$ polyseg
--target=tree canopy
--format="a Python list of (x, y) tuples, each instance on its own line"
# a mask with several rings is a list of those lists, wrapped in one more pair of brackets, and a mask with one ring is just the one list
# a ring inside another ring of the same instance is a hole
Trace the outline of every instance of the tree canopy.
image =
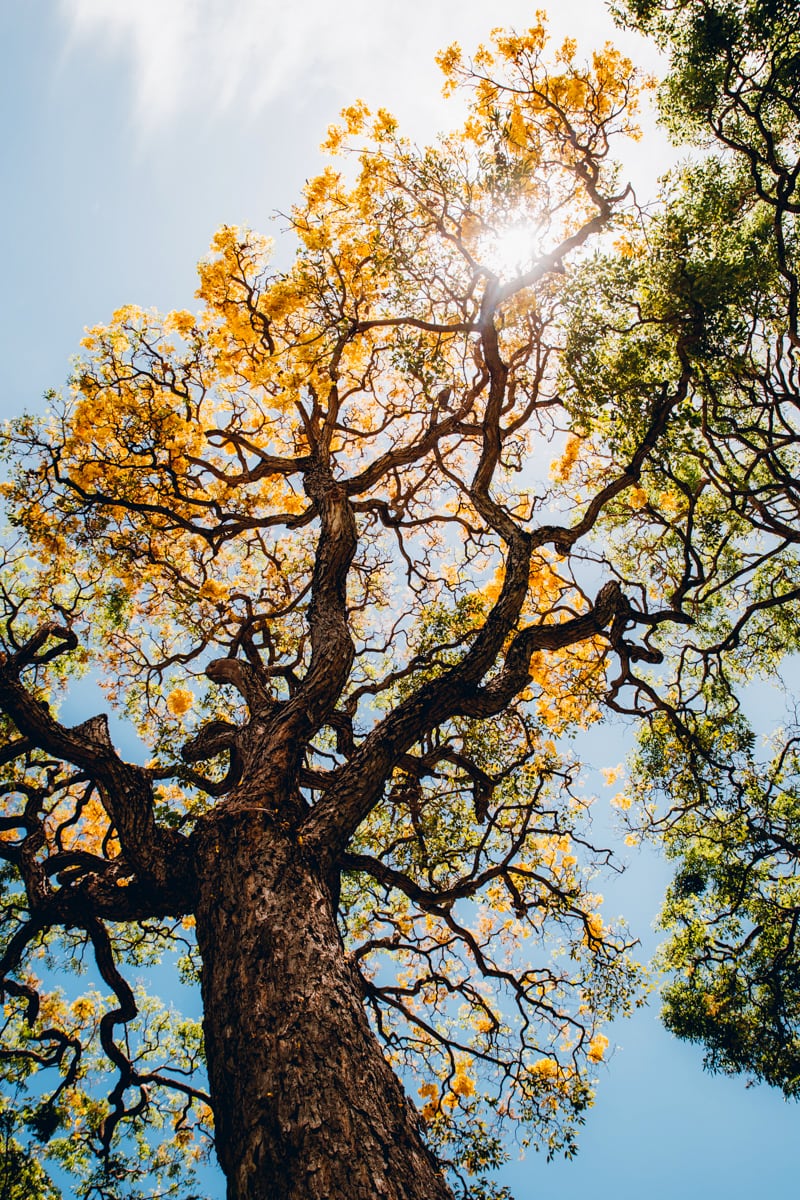
[[(662, 113), (673, 129), (709, 149), (708, 161), (686, 172), (685, 195), (660, 222), (697, 330), (690, 376), (700, 418), (696, 437), (681, 458), (717, 505), (715, 571), (701, 561), (690, 568), (701, 580), (701, 594), (716, 594), (719, 613), (700, 642), (686, 645), (676, 677), (687, 719), (666, 710), (644, 733), (638, 762), (645, 823), (679, 864), (662, 916), (669, 936), (663, 962), (676, 973), (666, 991), (665, 1023), (678, 1034), (705, 1044), (707, 1066), (775, 1083), (790, 1097), (798, 1094), (798, 960), (797, 715), (790, 702), (785, 727), (775, 730), (765, 755), (740, 703), (743, 685), (775, 671), (783, 656), (797, 651), (798, 554), (798, 295), (797, 254), (800, 26), (796, 6), (780, 2), (680, 3), (667, 7), (632, 0), (627, 12), (672, 52), (672, 70), (662, 86)], [(738, 603), (732, 604), (717, 580), (735, 580)]]
[[(615, 142), (636, 133), (637, 100), (647, 81), (610, 45), (584, 63), (571, 39), (550, 52), (542, 22), (521, 34), (498, 32), (469, 59), (454, 45), (439, 55), (448, 90), (466, 98), (467, 118), (457, 131), (422, 149), (403, 137), (392, 115), (356, 102), (327, 134), (331, 165), (305, 186), (274, 268), (268, 242), (249, 230), (223, 226), (199, 268), (198, 312), (123, 308), (88, 332), (68, 390), (8, 429), (0, 708), (4, 725), (2, 817), (4, 1045), (0, 1068), (17, 1098), (6, 1151), (37, 1179), (39, 1147), (76, 1174), (80, 1196), (190, 1195), (193, 1165), (213, 1140), (233, 1197), (502, 1197), (490, 1180), (510, 1128), (551, 1152), (572, 1153), (609, 1040), (602, 1027), (636, 1000), (640, 979), (628, 930), (607, 924), (593, 880), (612, 852), (593, 845), (575, 735), (610, 712), (636, 719), (640, 748), (615, 802), (637, 836), (655, 836), (679, 865), (665, 908), (668, 1026), (707, 1045), (710, 1066), (749, 1072), (797, 1092), (797, 733), (779, 730), (771, 763), (761, 763), (739, 699), (744, 684), (771, 675), (797, 642), (797, 110), (798, 16), (787, 3), (629, 0), (624, 18), (655, 35), (673, 56), (662, 94), (666, 119), (705, 150), (666, 180), (659, 204), (642, 209), (615, 161)], [(164, 955), (203, 990), (203, 1030), (132, 985), (128, 976)], [(67, 726), (58, 707), (88, 669), (139, 735), (140, 753), (115, 749), (104, 715)]]

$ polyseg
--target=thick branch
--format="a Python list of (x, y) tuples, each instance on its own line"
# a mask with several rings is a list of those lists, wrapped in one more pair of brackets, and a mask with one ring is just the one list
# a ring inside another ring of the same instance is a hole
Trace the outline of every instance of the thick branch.
[(343, 488), (333, 480), (325, 467), (318, 466), (307, 476), (306, 487), (316, 504), (321, 526), (313, 575), (308, 620), (310, 630), (311, 658), (307, 673), (296, 693), (284, 706), (275, 725), (279, 750), (274, 756), (274, 766), (290, 769), (297, 766), (303, 747), (330, 715), (348, 678), (355, 652), (348, 621), (346, 588), (348, 574), (357, 546), (357, 535), (354, 514)]
[(185, 885), (190, 872), (187, 841), (175, 831), (159, 829), (155, 822), (152, 783), (145, 770), (122, 760), (111, 745), (105, 716), (94, 717), (72, 729), (64, 726), (51, 715), (48, 705), (34, 698), (19, 679), (20, 668), (31, 663), (48, 661), (53, 655), (50, 651), (40, 652), (47, 638), (64, 634), (54, 626), (44, 626), (17, 655), (0, 657), (0, 707), (13, 721), (22, 736), (35, 746), (56, 758), (72, 763), (99, 784), (104, 807), (117, 831), (125, 858), (143, 881), (169, 891)]
[(501, 711), (530, 680), (529, 665), (532, 652), (542, 649), (554, 650), (579, 643), (602, 632), (610, 624), (620, 603), (625, 603), (617, 583), (609, 583), (602, 588), (591, 611), (564, 623), (530, 626), (516, 634), (500, 675), (483, 689), (476, 686), (496, 657), (475, 659), (472, 650), (463, 661), (437, 679), (423, 684), (414, 694), (396, 708), (370, 733), (338, 776), (337, 784), (312, 810), (304, 824), (303, 837), (323, 860), (334, 861), (343, 853), (350, 838), (382, 794), (383, 787), (397, 762), (425, 733), (458, 714), (488, 717)]

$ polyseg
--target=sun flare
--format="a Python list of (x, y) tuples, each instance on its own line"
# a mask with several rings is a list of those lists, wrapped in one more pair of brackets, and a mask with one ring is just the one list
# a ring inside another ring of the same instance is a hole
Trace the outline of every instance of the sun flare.
[(515, 278), (529, 269), (536, 255), (535, 235), (532, 223), (525, 221), (518, 221), (513, 224), (488, 232), (481, 240), (481, 255), (485, 265), (505, 280)]

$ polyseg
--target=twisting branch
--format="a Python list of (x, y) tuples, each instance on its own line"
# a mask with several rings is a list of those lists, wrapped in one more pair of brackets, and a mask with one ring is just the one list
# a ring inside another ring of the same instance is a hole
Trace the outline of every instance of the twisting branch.
[[(72, 632), (50, 624), (42, 627), (16, 655), (0, 657), (0, 706), (12, 719), (23, 738), (48, 754), (77, 766), (100, 786), (104, 804), (119, 836), (126, 859), (142, 878), (158, 889), (174, 894), (178, 890), (186, 892), (191, 869), (186, 840), (173, 830), (160, 829), (155, 822), (152, 781), (144, 769), (124, 762), (112, 747), (105, 715), (94, 717), (71, 729), (58, 722), (50, 713), (49, 706), (36, 699), (21, 682), (19, 676), (22, 668), (50, 661), (77, 643)], [(42, 649), (53, 635), (59, 640), (51, 650)]]

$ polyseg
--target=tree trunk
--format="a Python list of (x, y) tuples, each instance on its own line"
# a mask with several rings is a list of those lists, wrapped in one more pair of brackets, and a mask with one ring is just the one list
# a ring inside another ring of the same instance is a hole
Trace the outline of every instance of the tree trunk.
[(228, 1200), (452, 1200), (452, 1194), (419, 1133), (417, 1115), (384, 1057), (368, 1023), (356, 972), (343, 953), (330, 892), (291, 833), (279, 831), (266, 811), (239, 812), (215, 819), (196, 833), (200, 895), (197, 912), (197, 934), (203, 965), (204, 1030), (219, 1159), (228, 1180)]

